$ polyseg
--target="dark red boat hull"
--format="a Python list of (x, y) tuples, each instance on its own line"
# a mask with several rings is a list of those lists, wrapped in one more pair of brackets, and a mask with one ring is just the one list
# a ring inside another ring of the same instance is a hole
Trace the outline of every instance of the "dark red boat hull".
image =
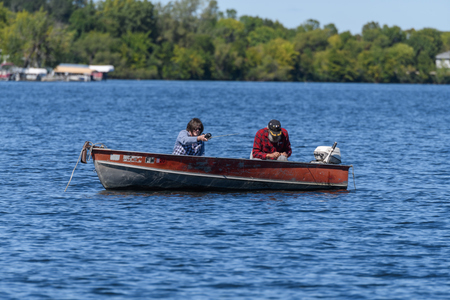
[(347, 189), (348, 183), (348, 173), (350, 166), (312, 163), (274, 161), (209, 157), (185, 156), (150, 153), (93, 148), (92, 155), (97, 173), (101, 182), (106, 189), (180, 190), (328, 190)]

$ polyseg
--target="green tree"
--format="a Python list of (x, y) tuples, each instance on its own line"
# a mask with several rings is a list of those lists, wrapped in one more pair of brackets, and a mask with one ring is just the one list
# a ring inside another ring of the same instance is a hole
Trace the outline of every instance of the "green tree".
[(342, 49), (348, 52), (350, 57), (351, 58), (356, 59), (360, 52), (361, 53), (365, 48), (365, 42), (361, 40), (359, 36), (354, 36), (348, 31), (347, 31), (340, 34), (339, 35), (343, 45)]
[(265, 81), (270, 80), (283, 81), (292, 80), (294, 67), (299, 53), (294, 50), (294, 43), (278, 38), (265, 44), (259, 44), (258, 46), (249, 48), (247, 52), (247, 56), (250, 69), (247, 74), (247, 79), (252, 80), (260, 80)]
[[(196, 33), (199, 27), (199, 21), (197, 17), (197, 14), (200, 9), (200, 0), (181, 0), (176, 2), (170, 2), (164, 6), (158, 4), (156, 8), (158, 17), (157, 26), (159, 30), (158, 35), (157, 42), (167, 41), (185, 46), (187, 42), (186, 40), (190, 32), (191, 33)], [(209, 7), (213, 10), (215, 8)], [(211, 19), (207, 20), (211, 22)]]
[(435, 56), (439, 53), (442, 48), (443, 44), (441, 34), (440, 32), (434, 29), (426, 28), (418, 31), (412, 31), (409, 33), (409, 37), (406, 42), (410, 46), (414, 49), (415, 63), (419, 74), (418, 78), (417, 78), (419, 82), (430, 82), (430, 72), (435, 71)]
[(379, 47), (373, 47), (368, 50), (365, 50), (360, 53), (357, 58), (358, 68), (362, 75), (362, 79), (365, 81), (378, 83), (383, 82), (384, 76), (383, 66), (384, 54), (383, 49)]
[(298, 27), (297, 28), (297, 32), (307, 32), (314, 31), (320, 29), (320, 22), (316, 20), (312, 19), (308, 19), (308, 20)]
[(46, 6), (47, 10), (48, 11), (50, 16), (56, 21), (68, 24), (70, 17), (76, 8), (76, 5), (75, 5), (73, 0), (47, 0)]
[(174, 76), (174, 79), (203, 79), (204, 71), (204, 67), (205, 61), (203, 57), (196, 51), (191, 49), (187, 49), (176, 45), (174, 49), (174, 55), (172, 58), (173, 65), (172, 76)]
[(40, 10), (40, 8), (41, 8), (45, 9), (46, 5), (46, 0), (2, 0), (4, 6), (13, 12), (18, 12), (25, 11), (30, 12), (32, 13)]
[(166, 79), (171, 79), (175, 77), (172, 73), (173, 68), (172, 67), (172, 58), (174, 54), (174, 44), (170, 42), (166, 41), (164, 41), (159, 47), (158, 44), (155, 48), (154, 54), (157, 60), (160, 62), (158, 66), (158, 70), (161, 78)]
[(159, 77), (158, 70), (159, 62), (155, 60), (151, 53), (155, 45), (151, 41), (151, 40), (146, 33), (137, 33), (129, 32), (121, 36), (120, 56), (124, 62), (124, 66), (120, 66), (117, 71), (125, 78), (137, 78), (154, 79)]
[(441, 39), (443, 44), (442, 45), (441, 53), (442, 52), (450, 51), (450, 32), (444, 32), (441, 35)]
[(344, 82), (352, 82), (357, 78), (356, 65), (356, 61), (347, 50), (343, 50), (344, 46), (340, 35), (335, 34), (328, 39), (329, 45), (330, 45), (327, 50), (316, 52), (314, 56), (314, 78), (315, 78), (321, 81)]
[(368, 43), (366, 47), (378, 47), (385, 48), (391, 46), (395, 42), (397, 37), (398, 38), (396, 29), (397, 27), (390, 28), (385, 25), (382, 29), (377, 22), (370, 22), (363, 26), (362, 35), (364, 41)]
[(409, 74), (415, 71), (413, 64), (414, 60), (414, 49), (411, 47), (403, 43), (398, 43), (393, 46), (387, 49), (385, 55), (384, 69), (387, 77), (385, 81), (388, 82), (408, 82), (410, 78)]
[(387, 46), (391, 47), (395, 44), (400, 43), (404, 43), (406, 40), (406, 34), (401, 28), (397, 26), (389, 27), (385, 24), (381, 30), (382, 34), (387, 37)]
[(54, 24), (51, 29), (48, 33), (48, 37), (46, 41), (46, 59), (41, 66), (56, 67), (59, 63), (68, 61), (71, 56), (71, 51), (73, 43), (74, 37), (74, 32), (68, 30), (66, 25), (60, 24)]
[(237, 11), (233, 9), (227, 9), (226, 12), (227, 18), (233, 19), (237, 19)]
[(153, 4), (147, 0), (140, 1), (136, 0), (105, 0), (98, 3), (99, 10), (98, 12), (99, 20), (106, 32), (110, 33), (112, 37), (119, 37), (128, 32), (138, 32), (151, 34), (153, 39), (155, 38), (154, 34), (156, 33), (156, 23)]
[(245, 27), (243, 23), (234, 19), (222, 19), (217, 22), (215, 35), (218, 37), (222, 38), (225, 42), (229, 43), (233, 42), (237, 40), (243, 40), (245, 36), (244, 31)]
[(374, 42), (381, 34), (381, 30), (380, 26), (378, 22), (370, 22), (366, 24), (365, 24), (362, 29), (362, 36), (364, 41), (370, 42)]
[(6, 50), (4, 53), (5, 46), (6, 48), (5, 39), (5, 33), (4, 28), (8, 26), (11, 14), (11, 13), (8, 9), (4, 8), (3, 3), (0, 2), (0, 53), (0, 62), (2, 62), (7, 59), (7, 55)]
[(267, 26), (261, 26), (250, 32), (248, 36), (249, 44), (251, 46), (255, 46), (262, 43), (264, 44), (269, 42), (269, 41), (274, 39), (278, 37), (278, 36), (275, 30)]
[[(30, 66), (35, 67), (45, 66), (48, 61), (54, 61), (56, 55), (52, 55), (54, 51), (60, 51), (70, 43), (71, 35), (65, 31), (64, 27), (55, 27), (42, 9), (34, 13), (30, 13), (26, 11), (17, 13), (16, 17), (12, 22), (10, 26), (4, 28), (4, 51), (10, 55), (10, 60), (16, 64), (26, 67)], [(62, 43), (59, 47), (57, 44), (54, 39)]]
[(246, 35), (247, 35), (252, 31), (259, 27), (264, 26), (264, 20), (258, 17), (254, 17), (245, 15), (243, 16), (241, 16), (239, 20), (244, 26), (244, 30)]
[(219, 11), (218, 4), (216, 0), (208, 0), (206, 6), (203, 10), (200, 15), (200, 23), (199, 23), (197, 32), (201, 34), (207, 34), (212, 35), (212, 31), (213, 32), (219, 17)]
[(153, 45), (150, 39), (146, 33), (139, 33), (128, 32), (121, 36), (122, 44), (120, 47), (121, 56), (126, 60), (128, 66), (132, 69), (139, 69), (147, 67), (147, 62), (150, 56), (150, 51)]
[(441, 52), (450, 51), (450, 33), (429, 28), (404, 31), (398, 26), (381, 26), (376, 22), (369, 22), (363, 26), (361, 34), (353, 35), (349, 31), (340, 33), (334, 24), (327, 24), (321, 28), (319, 21), (312, 19), (307, 20), (295, 29), (288, 29), (277, 21), (250, 16), (237, 17), (235, 9), (228, 9), (224, 12), (219, 11), (217, 0), (174, 0), (165, 5), (147, 0), (0, 0), (0, 46), (3, 56), (10, 54), (10, 59), (18, 65), (33, 66), (53, 66), (62, 61), (69, 61), (93, 64), (114, 64), (116, 70), (112, 77), (127, 78), (213, 79), (228, 80), (308, 80), (331, 81), (402, 82), (448, 82), (447, 73), (435, 68), (435, 56)]
[(234, 49), (233, 44), (228, 44), (223, 41), (224, 40), (220, 40), (215, 43), (215, 50), (213, 63), (212, 70), (212, 78), (220, 80), (238, 80), (242, 79), (245, 63), (245, 57), (241, 56), (238, 51)]
[(91, 31), (98, 31), (102, 29), (100, 24), (98, 20), (97, 10), (92, 0), (90, 0), (85, 6), (75, 10), (72, 14), (69, 19), (69, 29), (76, 31), (76, 38), (78, 38), (82, 35)]
[(104, 53), (118, 52), (120, 43), (119, 39), (111, 37), (110, 33), (104, 33), (92, 31), (83, 36), (74, 43), (74, 50), (78, 58), (78, 62), (86, 64), (95, 64), (99, 62), (99, 56), (101, 57), (110, 56)]
[(9, 21), (9, 20), (11, 17), (11, 12), (2, 5), (4, 4), (0, 2), (0, 30), (8, 25)]
[[(309, 31), (302, 31), (298, 32), (293, 41), (295, 46), (295, 51), (300, 52), (300, 57), (297, 69), (298, 71), (296, 76), (298, 80), (314, 80), (314, 66), (313, 68), (314, 60), (314, 52), (324, 51), (328, 45), (329, 30), (314, 29)], [(313, 28), (313, 26), (310, 26), (306, 28)]]
[(334, 36), (332, 35), (338, 34), (338, 31), (336, 27), (333, 23), (329, 23), (331, 24), (324, 25), (324, 30), (327, 30), (329, 32), (329, 36)]
[(316, 30), (305, 32), (301, 32), (297, 34), (294, 40), (295, 50), (301, 53), (305, 52), (308, 49), (313, 52), (318, 51), (323, 51), (328, 45), (328, 38), (329, 38), (327, 30), (316, 29)]

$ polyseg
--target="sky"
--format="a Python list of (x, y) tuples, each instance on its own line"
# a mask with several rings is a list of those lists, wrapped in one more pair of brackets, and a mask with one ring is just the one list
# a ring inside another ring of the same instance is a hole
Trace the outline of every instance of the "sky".
[[(225, 12), (227, 8), (237, 10), (238, 17), (244, 15), (256, 16), (278, 21), (288, 28), (295, 28), (309, 19), (314, 19), (320, 22), (321, 26), (332, 23), (336, 26), (339, 32), (349, 31), (353, 34), (361, 33), (363, 25), (372, 21), (377, 22), (382, 26), (386, 24), (390, 27), (395, 25), (404, 30), (413, 28), (417, 30), (425, 28), (432, 28), (442, 31), (450, 31), (450, 0), (218, 0), (219, 10)], [(150, 1), (167, 4), (169, 0)]]

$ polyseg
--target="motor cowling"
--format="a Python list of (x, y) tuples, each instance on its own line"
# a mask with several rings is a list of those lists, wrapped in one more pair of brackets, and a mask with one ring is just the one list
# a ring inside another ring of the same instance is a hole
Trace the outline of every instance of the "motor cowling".
[[(325, 163), (325, 160), (330, 152), (332, 151), (332, 147), (326, 146), (318, 146), (314, 151), (314, 156), (317, 162), (320, 162)], [(328, 163), (333, 164), (340, 164), (341, 162), (341, 156), (340, 149), (336, 147), (332, 153), (329, 159)]]

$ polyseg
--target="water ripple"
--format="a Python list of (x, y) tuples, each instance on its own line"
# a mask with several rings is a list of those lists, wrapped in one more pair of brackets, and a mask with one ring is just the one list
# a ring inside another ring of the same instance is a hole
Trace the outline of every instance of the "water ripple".
[[(2, 136), (0, 163), (0, 268), (0, 299), (138, 299), (163, 298), (212, 299), (221, 298), (266, 299), (447, 299), (450, 266), (449, 175), (447, 170), (450, 139), (449, 87), (431, 85), (204, 82), (140, 81), (110, 81), (84, 84), (65, 83), (1, 82), (2, 90), (0, 120)], [(294, 152), (290, 160), (311, 161), (315, 147), (338, 142), (344, 163), (354, 165), (357, 190), (349, 177), (349, 192), (239, 192), (227, 193), (107, 191), (100, 184), (92, 164), (78, 166), (67, 193), (63, 193), (84, 141), (100, 142), (117, 149), (170, 153), (177, 134), (192, 117), (201, 117), (207, 131), (216, 135), (239, 132), (236, 136), (212, 140), (207, 146), (207, 155), (227, 157), (248, 157), (255, 132), (277, 117), (289, 132)]]

